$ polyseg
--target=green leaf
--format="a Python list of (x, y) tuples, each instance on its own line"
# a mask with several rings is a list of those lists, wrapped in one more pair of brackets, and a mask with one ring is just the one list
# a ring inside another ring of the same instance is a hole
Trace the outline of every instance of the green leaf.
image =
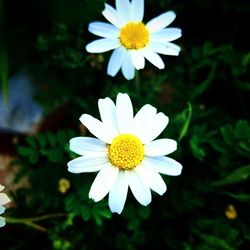
[(234, 131), (234, 135), (237, 139), (242, 140), (246, 140), (244, 139), (249, 138), (250, 134), (250, 129), (248, 125), (248, 122), (244, 120), (239, 120), (238, 122), (237, 120), (236, 126)]
[(47, 137), (49, 142), (52, 147), (54, 147), (57, 143), (57, 138), (53, 133), (49, 132), (47, 132)]
[(191, 124), (192, 111), (192, 107), (190, 103), (188, 103), (188, 108), (184, 110), (181, 114), (182, 118), (184, 121), (179, 137), (179, 142), (187, 133), (189, 128), (190, 122)]
[(210, 72), (206, 79), (194, 89), (191, 95), (191, 98), (189, 98), (193, 101), (194, 100), (207, 90), (210, 85), (211, 84), (213, 80), (215, 75), (215, 71), (217, 66), (217, 63), (213, 63), (212, 67), (211, 68)]
[(236, 183), (243, 181), (244, 181), (249, 178), (250, 174), (250, 165), (246, 165), (246, 166), (241, 167), (237, 169), (231, 174), (225, 177), (221, 180), (216, 181), (212, 183), (212, 186), (224, 186)]
[(213, 235), (204, 234), (198, 233), (201, 238), (206, 242), (212, 246), (214, 247), (218, 247), (225, 250), (235, 250), (235, 249), (229, 246), (227, 242), (226, 240), (225, 242), (225, 240)]
[(38, 134), (37, 137), (38, 142), (41, 148), (45, 148), (47, 143), (46, 138), (44, 134)]
[(206, 154), (204, 150), (200, 145), (200, 141), (198, 136), (194, 135), (194, 137), (193, 135), (190, 141), (191, 150), (193, 154), (196, 158), (200, 160), (205, 159), (203, 158), (207, 155)]
[(34, 148), (38, 147), (37, 146), (36, 142), (34, 137), (28, 136), (30, 137), (26, 137), (26, 140), (29, 145)]
[(235, 143), (234, 135), (234, 131), (232, 126), (228, 124), (229, 125), (226, 125), (222, 127), (221, 128), (221, 133), (226, 144), (230, 145), (234, 145)]
[(31, 150), (33, 150), (29, 147), (21, 146), (19, 147), (18, 148), (18, 153), (23, 156), (27, 156), (31, 154)]
[(250, 195), (248, 194), (243, 193), (235, 194), (227, 192), (224, 193), (224, 194), (229, 196), (241, 202), (246, 202), (250, 201)]
[(82, 210), (81, 215), (83, 219), (83, 220), (88, 221), (90, 219), (91, 213), (89, 207), (86, 206), (82, 206)]
[(2, 90), (3, 96), (6, 104), (8, 101), (8, 56), (7, 52), (6, 39), (5, 41), (6, 34), (4, 24), (4, 7), (3, 0), (0, 0), (0, 44), (0, 83)]

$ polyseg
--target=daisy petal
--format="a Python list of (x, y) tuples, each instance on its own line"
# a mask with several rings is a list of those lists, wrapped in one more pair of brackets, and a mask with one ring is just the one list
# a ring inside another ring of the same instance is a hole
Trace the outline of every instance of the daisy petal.
[(133, 134), (135, 134), (142, 142), (144, 144), (148, 142), (147, 138), (148, 132), (149, 131), (152, 129), (151, 123), (154, 118), (155, 118), (157, 110), (156, 109), (156, 108), (148, 104), (147, 104), (143, 106), (136, 114), (133, 121)]
[(119, 171), (119, 173), (116, 181), (109, 194), (109, 204), (110, 210), (114, 213), (118, 213), (119, 215), (122, 211), (124, 207), (127, 196), (128, 188), (128, 183), (124, 171)]
[(131, 58), (132, 62), (134, 66), (137, 70), (143, 69), (145, 66), (145, 59), (143, 55), (140, 50), (130, 50)]
[(170, 11), (166, 12), (153, 19), (146, 24), (146, 26), (149, 30), (152, 33), (160, 30), (163, 29), (173, 22), (174, 18), (175, 20), (176, 15), (173, 11)]
[(122, 27), (124, 23), (120, 19), (117, 12), (113, 7), (108, 4), (105, 4), (105, 8), (102, 13), (105, 18), (111, 23), (118, 28), (121, 28)]
[(139, 22), (143, 20), (144, 12), (144, 0), (132, 0), (131, 5), (131, 21), (138, 22)]
[(130, 54), (129, 53), (125, 53), (124, 59), (122, 65), (122, 72), (124, 76), (127, 80), (130, 80), (134, 78), (135, 74), (135, 69), (131, 60)]
[(83, 114), (80, 118), (80, 120), (84, 126), (86, 126), (89, 131), (98, 138), (103, 141), (107, 143), (111, 143), (113, 138), (111, 134), (105, 128), (102, 122), (101, 122), (95, 118), (87, 114)]
[(5, 211), (5, 207), (1, 206), (0, 207), (0, 215), (4, 213)]
[(6, 225), (5, 219), (2, 217), (0, 217), (0, 227), (2, 227)]
[(133, 121), (133, 108), (132, 103), (129, 96), (126, 94), (119, 93), (117, 96), (116, 103), (116, 114), (118, 127), (119, 131), (121, 134), (125, 133), (129, 133), (132, 131)]
[(147, 143), (153, 140), (160, 135), (167, 125), (169, 120), (167, 116), (164, 114), (160, 112), (161, 113), (156, 114), (154, 118), (151, 122), (150, 126), (147, 127), (150, 128), (147, 132), (147, 134), (144, 134), (144, 139), (142, 140), (146, 143)]
[(0, 193), (5, 187), (0, 184)]
[(4, 193), (0, 193), (0, 206), (4, 205), (10, 202), (10, 200), (8, 196)]
[(119, 168), (115, 167), (114, 167), (109, 163), (107, 163), (105, 167), (102, 168), (96, 177), (90, 189), (89, 196), (89, 198), (91, 198), (96, 202), (97, 202), (104, 198), (112, 188), (115, 183), (116, 182), (119, 170)]
[(110, 23), (98, 22), (92, 22), (94, 23), (90, 23), (88, 28), (89, 32), (90, 32), (98, 36), (104, 37), (107, 38), (117, 38), (119, 35), (119, 29), (113, 25), (109, 24)]
[(144, 49), (143, 52), (145, 58), (149, 61), (155, 66), (160, 69), (163, 69), (165, 66), (163, 61), (159, 55), (153, 51), (148, 49)]
[(131, 190), (134, 196), (138, 202), (144, 206), (147, 206), (151, 201), (151, 193), (149, 187), (144, 184), (137, 173), (135, 172), (137, 171), (125, 171), (129, 184)]
[(109, 61), (108, 65), (107, 74), (114, 77), (117, 73), (121, 67), (123, 63), (124, 59), (124, 58), (126, 55), (126, 50), (122, 47), (118, 47), (120, 48), (115, 49), (112, 54)]
[(177, 149), (177, 142), (171, 139), (159, 139), (149, 143), (144, 146), (144, 151), (145, 155), (150, 156), (161, 156), (169, 154), (173, 152)]
[(68, 171), (72, 173), (81, 173), (96, 172), (103, 168), (108, 161), (109, 161), (107, 157), (86, 156), (85, 156), (82, 156), (68, 162)]
[(177, 39), (181, 37), (182, 35), (182, 30), (178, 28), (168, 28), (161, 30), (151, 34), (150, 39), (150, 41), (155, 42), (153, 41), (161, 43), (165, 42), (169, 42)]
[(176, 161), (168, 157), (163, 156), (159, 157), (151, 157), (145, 156), (143, 163), (143, 164), (151, 166), (154, 169), (158, 172), (164, 174), (171, 176), (177, 176), (181, 174), (182, 169), (182, 165)]
[(99, 99), (98, 101), (98, 105), (100, 113), (101, 119), (104, 125), (107, 129), (112, 135), (113, 138), (117, 136), (119, 132), (118, 131), (117, 123), (116, 118), (116, 107), (113, 101), (109, 98), (104, 98), (106, 99)]
[(167, 188), (167, 187), (164, 181), (158, 172), (154, 170), (154, 169), (148, 166), (145, 166), (141, 164), (141, 165), (136, 168), (136, 171), (140, 177), (144, 184), (157, 193), (161, 195), (162, 195), (166, 192)]
[(104, 39), (99, 39), (94, 41), (90, 43), (86, 46), (86, 50), (90, 53), (101, 53), (105, 52), (118, 48), (120, 45), (119, 39), (117, 38), (102, 38)]
[(148, 49), (150, 49), (155, 52), (158, 53), (166, 55), (178, 56), (181, 49), (180, 47), (172, 43), (165, 43), (165, 44), (157, 42), (151, 42), (149, 46), (148, 45)]
[(124, 23), (128, 23), (131, 20), (130, 15), (130, 2), (127, 0), (116, 0), (116, 7), (118, 14), (120, 18), (120, 19), (124, 21)]
[(93, 154), (99, 153), (97, 154), (101, 153), (103, 154), (99, 154), (105, 156), (107, 151), (106, 143), (103, 142), (98, 139), (89, 137), (75, 137), (70, 140), (70, 150), (80, 155), (84, 155), (90, 153), (95, 153)]

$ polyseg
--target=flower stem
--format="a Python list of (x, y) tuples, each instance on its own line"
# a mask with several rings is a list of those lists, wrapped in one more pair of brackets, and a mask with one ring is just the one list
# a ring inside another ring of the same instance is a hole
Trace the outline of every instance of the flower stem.
[(13, 224), (23, 224), (30, 227), (34, 228), (36, 230), (43, 232), (48, 232), (48, 229), (39, 225), (33, 222), (36, 222), (49, 219), (51, 218), (64, 217), (67, 215), (64, 213), (59, 213), (57, 214), (52, 214), (44, 215), (39, 217), (23, 218), (5, 217), (6, 223)]
[(136, 92), (139, 97), (141, 96), (141, 92), (140, 79), (139, 72), (140, 71), (136, 70), (135, 75), (135, 84)]

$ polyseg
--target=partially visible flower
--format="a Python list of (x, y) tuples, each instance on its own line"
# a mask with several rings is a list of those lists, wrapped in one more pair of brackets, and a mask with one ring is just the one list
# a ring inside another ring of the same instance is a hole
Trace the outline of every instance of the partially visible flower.
[(168, 139), (162, 139), (154, 140), (164, 130), (168, 123), (168, 117), (162, 113), (157, 113), (157, 109), (148, 104), (143, 106), (134, 117), (132, 104), (128, 95), (119, 93), (116, 100), (116, 106), (110, 98), (99, 99), (98, 104), (102, 122), (87, 114), (83, 114), (80, 118), (80, 120), (96, 138), (88, 137), (76, 137), (70, 140), (70, 149), (76, 153), (82, 156), (68, 162), (68, 170), (73, 173), (99, 172), (96, 177), (90, 189), (89, 196), (96, 202), (101, 201), (109, 192), (109, 206), (112, 212), (121, 213), (124, 207), (129, 187), (139, 203), (145, 206), (149, 204), (152, 198), (150, 189), (161, 195), (165, 193), (167, 189), (166, 184), (159, 173), (174, 176), (180, 175), (182, 168), (181, 164), (171, 158), (164, 156), (169, 154), (176, 150), (177, 146), (176, 140)]
[(102, 14), (111, 24), (103, 22), (94, 22), (89, 24), (89, 31), (94, 34), (103, 38), (93, 41), (86, 46), (86, 50), (91, 53), (100, 53), (114, 50), (110, 58), (107, 71), (108, 75), (115, 76), (120, 69), (121, 68), (124, 77), (129, 80), (135, 77), (135, 69), (139, 70), (144, 68), (146, 59), (158, 68), (162, 70), (165, 66), (163, 61), (158, 54), (177, 56), (180, 51), (180, 47), (171, 42), (181, 37), (181, 29), (177, 28), (165, 28), (173, 22), (176, 16), (173, 11), (168, 11), (151, 20), (146, 25), (142, 22), (144, 14), (144, 0), (132, 0), (131, 2), (128, 0), (116, 0), (116, 9), (105, 3), (105, 8)]
[(237, 218), (237, 212), (234, 206), (232, 205), (228, 205), (226, 211), (225, 209), (225, 214), (228, 219), (233, 220)]
[(61, 193), (65, 194), (67, 192), (70, 187), (70, 182), (69, 180), (65, 178), (61, 178), (59, 181), (59, 186), (58, 188)]
[[(0, 193), (0, 210), (0, 214), (3, 214), (5, 210), (6, 209), (2, 206), (8, 203), (9, 201), (10, 203), (10, 200), (6, 194), (4, 193)], [(1, 227), (5, 226), (6, 222), (5, 224), (5, 220), (4, 218), (0, 216), (0, 227)], [(4, 186), (0, 185), (0, 192), (4, 189)]]

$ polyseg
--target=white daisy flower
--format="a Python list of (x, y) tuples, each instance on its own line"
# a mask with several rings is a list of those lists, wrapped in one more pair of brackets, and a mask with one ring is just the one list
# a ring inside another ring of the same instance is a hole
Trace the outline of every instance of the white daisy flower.
[(101, 201), (109, 192), (109, 206), (112, 212), (121, 213), (125, 203), (129, 186), (138, 203), (147, 206), (151, 201), (151, 193), (150, 189), (161, 195), (166, 192), (167, 187), (159, 173), (174, 176), (180, 175), (182, 170), (181, 164), (165, 155), (169, 154), (176, 150), (177, 146), (176, 141), (169, 139), (162, 139), (154, 140), (164, 129), (168, 123), (168, 117), (162, 113), (157, 113), (157, 109), (148, 104), (143, 106), (134, 117), (132, 104), (128, 95), (119, 93), (116, 100), (116, 106), (110, 98), (99, 99), (98, 103), (101, 119), (101, 121), (87, 114), (83, 114), (80, 118), (80, 120), (96, 138), (86, 137), (76, 137), (70, 140), (70, 149), (76, 153), (82, 156), (68, 162), (68, 171), (74, 173), (99, 172), (96, 177), (90, 189), (89, 196), (96, 202)]
[[(2, 206), (8, 203), (9, 201), (10, 203), (10, 200), (6, 194), (4, 193), (0, 193), (0, 210), (0, 214), (3, 214), (5, 210), (6, 209)], [(5, 220), (4, 218), (0, 216), (0, 227), (1, 227), (5, 226), (6, 222), (5, 224)], [(4, 189), (4, 186), (0, 185), (0, 192)]]
[(171, 42), (181, 37), (181, 29), (177, 28), (165, 28), (172, 23), (176, 16), (173, 11), (168, 11), (151, 20), (146, 25), (142, 22), (144, 14), (144, 0), (132, 0), (131, 2), (128, 0), (116, 0), (116, 9), (105, 3), (105, 8), (102, 14), (110, 23), (100, 22), (94, 22), (89, 24), (89, 31), (94, 34), (104, 38), (93, 41), (86, 46), (86, 50), (91, 53), (100, 53), (112, 50), (114, 50), (109, 60), (107, 72), (109, 76), (115, 76), (121, 67), (124, 77), (129, 80), (134, 78), (135, 73), (135, 69), (139, 70), (144, 68), (145, 64), (145, 58), (158, 68), (162, 70), (165, 66), (163, 61), (158, 54), (178, 56), (181, 48)]

